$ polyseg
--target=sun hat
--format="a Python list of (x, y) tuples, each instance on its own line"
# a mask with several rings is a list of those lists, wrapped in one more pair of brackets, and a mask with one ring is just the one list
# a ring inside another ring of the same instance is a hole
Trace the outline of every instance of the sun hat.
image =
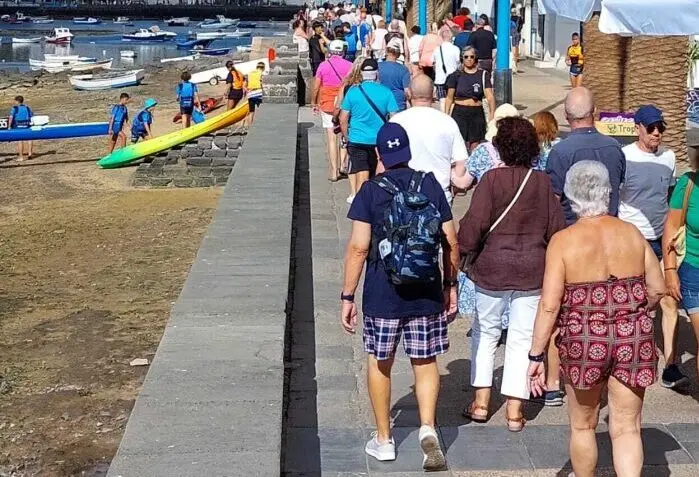
[(391, 122), (387, 122), (379, 130), (377, 136), (377, 147), (380, 158), (385, 168), (389, 169), (398, 165), (409, 162), (411, 159), (410, 142), (406, 130), (399, 124)]
[(513, 117), (519, 117), (520, 115), (519, 111), (513, 105), (508, 103), (504, 103), (498, 107), (495, 111), (494, 116), (492, 120), (488, 122), (485, 138), (488, 141), (492, 141), (497, 134), (497, 121), (504, 118)]
[(144, 102), (144, 109), (148, 109), (157, 105), (158, 103), (159, 102), (155, 99), (151, 98), (147, 98)]
[(330, 42), (328, 46), (328, 50), (330, 54), (339, 55), (343, 54), (344, 52), (345, 45), (344, 41), (340, 40), (334, 40)]

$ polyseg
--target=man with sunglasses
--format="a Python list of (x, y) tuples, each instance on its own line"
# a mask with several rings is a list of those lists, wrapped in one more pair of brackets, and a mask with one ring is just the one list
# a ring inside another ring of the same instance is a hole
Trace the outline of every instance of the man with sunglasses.
[[(666, 126), (662, 111), (653, 105), (643, 105), (635, 112), (634, 119), (638, 140), (623, 148), (626, 161), (626, 174), (620, 192), (619, 218), (636, 226), (650, 244), (658, 259), (662, 261), (662, 237), (665, 219), (669, 211), (668, 200), (668, 192), (675, 183), (675, 152), (661, 145)], [(678, 315), (677, 304), (672, 297), (668, 296), (661, 300), (665, 366), (662, 377), (662, 386), (670, 388), (674, 387), (687, 379), (678, 369), (675, 359), (675, 340)]]

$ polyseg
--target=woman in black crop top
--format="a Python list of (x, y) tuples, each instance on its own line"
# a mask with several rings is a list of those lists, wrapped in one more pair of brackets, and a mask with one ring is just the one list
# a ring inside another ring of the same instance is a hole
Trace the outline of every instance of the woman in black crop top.
[(475, 50), (471, 47), (466, 47), (462, 53), (462, 67), (447, 77), (446, 84), (447, 92), (446, 109), (458, 124), (461, 134), (467, 146), (470, 150), (484, 140), (487, 126), (483, 105), (483, 98), (487, 100), (489, 111), (489, 119), (493, 119), (495, 107), (495, 101), (490, 74), (483, 70), (479, 69)]

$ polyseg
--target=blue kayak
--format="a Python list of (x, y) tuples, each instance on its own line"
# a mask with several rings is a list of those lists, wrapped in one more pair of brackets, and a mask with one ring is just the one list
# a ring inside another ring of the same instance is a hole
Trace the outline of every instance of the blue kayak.
[(214, 40), (210, 39), (188, 39), (190, 40), (180, 41), (176, 42), (177, 49), (190, 49), (196, 46), (200, 45), (205, 48), (209, 46), (209, 44)]
[(5, 142), (31, 140), (41, 140), (96, 136), (107, 135), (109, 127), (108, 122), (96, 122), (92, 123), (82, 123), (36, 126), (28, 128), (17, 128), (0, 130), (0, 142)]

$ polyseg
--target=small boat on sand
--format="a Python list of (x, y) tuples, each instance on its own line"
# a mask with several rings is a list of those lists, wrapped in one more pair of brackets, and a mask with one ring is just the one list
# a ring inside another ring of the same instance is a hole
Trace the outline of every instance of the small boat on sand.
[(236, 45), (236, 50), (243, 53), (252, 51), (252, 46), (250, 45), (238, 45), (237, 47)]
[(192, 61), (194, 60), (199, 56), (195, 55), (190, 55), (186, 56), (170, 58), (164, 58), (159, 61), (162, 63), (169, 63), (183, 61)]
[(74, 89), (92, 91), (113, 89), (131, 86), (139, 85), (145, 77), (145, 71), (141, 69), (123, 72), (119, 72), (97, 75), (82, 75), (70, 76), (69, 80)]

